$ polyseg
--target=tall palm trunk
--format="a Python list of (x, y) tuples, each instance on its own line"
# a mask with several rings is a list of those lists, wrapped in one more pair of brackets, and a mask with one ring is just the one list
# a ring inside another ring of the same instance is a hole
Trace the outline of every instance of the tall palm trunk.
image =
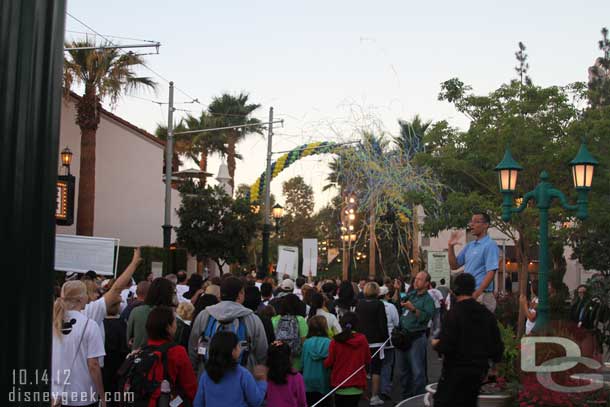
[(77, 123), (81, 130), (80, 169), (78, 184), (79, 184), (78, 195), (78, 206), (76, 230), (76, 235), (93, 236), (94, 228), (95, 195), (96, 143), (96, 134), (100, 119), (99, 113), (97, 96), (94, 87), (87, 86), (82, 100), (79, 101), (77, 108)]
[(229, 183), (233, 191), (234, 189), (234, 180), (236, 165), (236, 143), (237, 137), (236, 130), (231, 130), (228, 137), (227, 144), (227, 163), (230, 179)]

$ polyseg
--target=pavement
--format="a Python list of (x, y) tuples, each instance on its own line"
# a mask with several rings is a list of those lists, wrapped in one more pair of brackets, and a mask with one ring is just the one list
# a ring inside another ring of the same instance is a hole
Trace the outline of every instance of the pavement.
[[(440, 360), (437, 353), (429, 345), (428, 350), (428, 384), (438, 382), (441, 372), (442, 364), (442, 360)], [(392, 388), (392, 401), (386, 401), (383, 406), (386, 407), (391, 407), (397, 404), (402, 400), (400, 396), (400, 384), (398, 378), (398, 369), (394, 368), (394, 380)], [(414, 407), (423, 406), (423, 402), (416, 401), (418, 402), (409, 403), (408, 406), (403, 405), (400, 407), (411, 407), (411, 403)], [(370, 401), (362, 399), (359, 404), (359, 407), (368, 407)]]

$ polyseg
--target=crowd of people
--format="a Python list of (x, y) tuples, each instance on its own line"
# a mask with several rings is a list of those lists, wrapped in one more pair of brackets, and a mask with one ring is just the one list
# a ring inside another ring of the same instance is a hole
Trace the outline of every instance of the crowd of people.
[[(96, 395), (112, 393), (113, 398), (100, 397), (102, 405), (117, 404), (117, 395), (129, 389), (137, 397), (147, 397), (150, 406), (158, 405), (164, 393), (163, 382), (168, 382), (172, 398), (179, 397), (186, 405), (303, 406), (320, 405), (353, 406), (366, 397), (371, 405), (381, 405), (391, 398), (394, 368), (400, 372), (403, 397), (421, 394), (426, 383), (427, 337), (437, 330), (436, 322), (443, 296), (437, 300), (428, 292), (431, 282), (427, 273), (421, 272), (411, 281), (387, 278), (381, 281), (362, 280), (358, 283), (336, 280), (317, 280), (301, 277), (294, 280), (285, 275), (278, 280), (264, 275), (235, 276), (231, 274), (205, 279), (195, 273), (189, 277), (183, 272), (133, 284), (132, 275), (141, 260), (139, 250), (135, 250), (131, 264), (117, 279), (100, 281), (90, 274), (65, 282), (57, 296), (54, 313), (53, 372), (74, 371), (69, 380), (54, 375), (53, 393), (69, 395), (79, 393), (78, 400), (62, 399), (64, 405), (97, 405)], [(408, 350), (397, 350), (389, 339), (397, 328), (416, 334)], [(134, 354), (141, 360), (151, 357), (157, 361), (149, 365), (144, 379), (136, 377), (144, 367), (134, 364)], [(89, 390), (90, 397), (83, 399), (79, 394)], [(244, 391), (226, 391), (240, 386)], [(140, 384), (143, 379), (149, 388)]]
[[(401, 400), (424, 393), (428, 380), (427, 366), (429, 344), (442, 356), (443, 366), (435, 398), (435, 406), (475, 405), (482, 380), (501, 358), (503, 347), (494, 313), (493, 276), (498, 264), (498, 250), (486, 234), (490, 219), (484, 214), (474, 214), (469, 226), (475, 238), (456, 255), (454, 248), (460, 238), (454, 234), (448, 242), (449, 262), (452, 268), (464, 267), (465, 271), (454, 278), (450, 288), (442, 278), (437, 285), (424, 270), (407, 280), (402, 278), (362, 279), (358, 282), (288, 276), (272, 277), (263, 273), (236, 275), (230, 273), (205, 279), (197, 273), (188, 276), (184, 271), (135, 283), (132, 277), (141, 259), (139, 248), (135, 250), (130, 265), (115, 279), (101, 280), (92, 273), (69, 277), (57, 292), (54, 308), (52, 390), (62, 405), (77, 406), (141, 404), (151, 406), (207, 406), (259, 406), (264, 404), (271, 407), (355, 406), (365, 399), (372, 406), (382, 405), (399, 392)], [(536, 300), (534, 288), (530, 300), (521, 298), (529, 332), (536, 322)], [(586, 292), (581, 286), (570, 314), (582, 321)], [(395, 373), (398, 377), (399, 391), (392, 390)]]

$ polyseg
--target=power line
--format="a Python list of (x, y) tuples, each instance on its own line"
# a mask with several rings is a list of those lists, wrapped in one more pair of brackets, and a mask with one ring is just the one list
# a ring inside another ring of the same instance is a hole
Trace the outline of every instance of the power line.
[[(110, 44), (115, 45), (108, 37), (101, 34), (91, 27), (85, 23), (68, 12), (66, 14), (73, 19), (85, 27), (90, 30), (104, 39)], [(141, 65), (161, 79), (169, 84), (170, 80), (169, 80), (151, 68), (146, 64), (143, 61)], [(195, 103), (201, 104), (197, 98), (193, 97), (181, 89), (174, 85), (173, 87), (185, 96), (190, 99)]]
[[(106, 33), (105, 37), (112, 38), (128, 40), (139, 41), (143, 42), (156, 43), (157, 41), (152, 40), (148, 40), (136, 38), (118, 36), (108, 35)], [(88, 35), (99, 35), (94, 32), (87, 32), (70, 30), (66, 30), (67, 33), (81, 34)]]

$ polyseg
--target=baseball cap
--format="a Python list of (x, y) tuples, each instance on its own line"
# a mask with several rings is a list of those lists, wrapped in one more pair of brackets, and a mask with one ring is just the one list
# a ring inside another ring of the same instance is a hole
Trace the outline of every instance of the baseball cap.
[(293, 291), (294, 289), (294, 282), (290, 279), (284, 279), (280, 285), (280, 289), (283, 291)]
[(385, 285), (382, 285), (379, 290), (379, 296), (384, 296), (388, 294), (389, 290)]

